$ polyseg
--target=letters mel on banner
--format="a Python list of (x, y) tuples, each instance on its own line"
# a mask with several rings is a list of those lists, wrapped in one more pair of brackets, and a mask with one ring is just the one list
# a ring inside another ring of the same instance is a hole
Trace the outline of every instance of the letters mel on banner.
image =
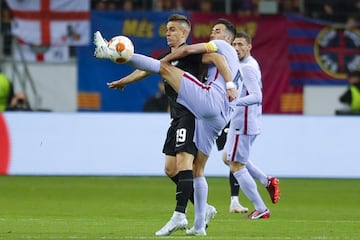
[(69, 46), (79, 46), (89, 44), (90, 36), (90, 11), (90, 0), (81, 0), (77, 1), (71, 0), (28, 0), (24, 1), (14, 0), (7, 0), (7, 3), (11, 10), (14, 17), (12, 23), (12, 33), (23, 42), (37, 46), (44, 45)]
[(360, 70), (360, 28), (347, 28), (343, 25), (334, 25), (329, 22), (319, 21), (296, 15), (287, 15), (288, 24), (289, 46), (289, 52), (291, 71), (291, 83), (295, 85), (311, 84), (315, 85), (328, 84), (326, 85), (339, 84), (347, 84), (346, 77), (346, 71)]
[(190, 13), (191, 20), (193, 25), (192, 34), (192, 42), (204, 42), (208, 41), (212, 26), (217, 18), (224, 17), (231, 21), (236, 25), (237, 31), (246, 31), (252, 38), (252, 47), (251, 54), (258, 60), (262, 72), (263, 92), (263, 113), (302, 113), (303, 107), (302, 86), (291, 86), (289, 79), (291, 74), (288, 58), (288, 46), (287, 25), (286, 18), (281, 15), (261, 16), (257, 17), (241, 18), (234, 15), (207, 14), (195, 13)]

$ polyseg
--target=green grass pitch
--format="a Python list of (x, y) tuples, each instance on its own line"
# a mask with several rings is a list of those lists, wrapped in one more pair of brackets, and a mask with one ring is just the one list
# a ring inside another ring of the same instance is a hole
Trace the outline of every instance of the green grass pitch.
[[(175, 206), (175, 186), (167, 177), (96, 177), (0, 176), (0, 239), (8, 240), (17, 239), (159, 239), (190, 239), (199, 237), (185, 236), (185, 231), (178, 231), (167, 237), (155, 237), (154, 233), (164, 225), (170, 217)], [(206, 239), (230, 240), (235, 239), (253, 240), (257, 239), (262, 240), (269, 239), (273, 240), (294, 239), (331, 240), (360, 239), (360, 179), (296, 179), (288, 178), (280, 179), (280, 184), (282, 195), (280, 201), (276, 204), (271, 203), (266, 189), (258, 184), (260, 192), (271, 211), (271, 219), (250, 220), (244, 219), (244, 215), (229, 213), (229, 188), (227, 178), (213, 178), (208, 178), (209, 190), (209, 203), (217, 207), (218, 213), (208, 227)], [(188, 218), (190, 227), (193, 222), (193, 207), (190, 202), (188, 209)], [(240, 198), (243, 204), (251, 209), (254, 208), (241, 192)]]

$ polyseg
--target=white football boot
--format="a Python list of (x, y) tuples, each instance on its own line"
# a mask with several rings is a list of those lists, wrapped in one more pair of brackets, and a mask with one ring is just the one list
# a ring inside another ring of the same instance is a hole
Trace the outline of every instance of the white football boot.
[(93, 42), (96, 47), (95, 48), (94, 56), (97, 58), (102, 59), (107, 59), (110, 57), (109, 54), (108, 43), (106, 39), (104, 39), (99, 31), (96, 31), (94, 34), (94, 38)]
[(230, 204), (229, 211), (231, 213), (247, 213), (249, 211), (248, 208), (242, 206), (238, 201), (232, 200)]
[(197, 230), (196, 231), (194, 227), (191, 228), (186, 230), (186, 234), (188, 235), (197, 236), (205, 236), (207, 235), (206, 232), (205, 228), (202, 228)]
[(167, 236), (174, 232), (178, 230), (185, 230), (188, 224), (185, 213), (175, 212), (171, 218), (160, 230), (155, 233), (156, 236)]
[(206, 210), (205, 217), (205, 221), (206, 227), (210, 221), (214, 218), (217, 213), (217, 211), (215, 207), (211, 205), (208, 205)]

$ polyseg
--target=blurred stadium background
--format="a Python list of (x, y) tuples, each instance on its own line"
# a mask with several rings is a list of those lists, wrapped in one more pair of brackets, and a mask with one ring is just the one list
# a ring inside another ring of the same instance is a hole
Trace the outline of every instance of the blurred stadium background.
[[(203, 0), (194, 2), (186, 0), (139, 0), (129, 1), (121, 0), (75, 1), (35, 0), (29, 1), (1, 0), (1, 16), (0, 67), (12, 82), (15, 92), (25, 92), (32, 111), (7, 111), (0, 114), (0, 169), (2, 174), (50, 174), (111, 175), (124, 174), (163, 175), (161, 149), (169, 119), (168, 113), (147, 114), (141, 112), (145, 100), (156, 92), (159, 77), (155, 75), (146, 80), (129, 86), (122, 92), (110, 90), (106, 87), (106, 82), (118, 79), (133, 70), (129, 67), (95, 59), (93, 54), (92, 34), (99, 29), (107, 39), (117, 35), (127, 35), (132, 39), (138, 52), (157, 57), (167, 49), (164, 33), (165, 22), (170, 14), (177, 12), (187, 15), (192, 23), (191, 43), (207, 41), (213, 20), (222, 16), (233, 21), (238, 30), (244, 30), (253, 37), (253, 54), (260, 63), (263, 75), (264, 99), (263, 105), (264, 117), (263, 133), (255, 145), (253, 156), (264, 168), (279, 176), (308, 177), (359, 177), (360, 170), (356, 152), (359, 133), (358, 116), (335, 116), (336, 110), (346, 108), (337, 100), (347, 85), (346, 73), (360, 68), (359, 0), (332, 1), (308, 0)], [(219, 152), (213, 150), (214, 165), (209, 165), (209, 174), (218, 176), (226, 174), (226, 168), (220, 162)], [(133, 159), (142, 160), (146, 158), (154, 159), (157, 164), (134, 170)], [(120, 162), (116, 150), (120, 148), (123, 153)], [(339, 168), (338, 161), (346, 161)], [(142, 146), (142, 151), (138, 151), (138, 146)], [(313, 165), (311, 169), (303, 166)]]
[(122, 0), (70, 1), (68, 5), (62, 4), (51, 6), (55, 1), (39, 1), (12, 1), (1, 0), (1, 41), (0, 46), (1, 68), (13, 82), (16, 91), (25, 91), (33, 110), (74, 112), (81, 111), (108, 112), (139, 112), (147, 98), (157, 91), (157, 75), (130, 87), (121, 94), (107, 89), (105, 83), (125, 75), (131, 68), (117, 66), (105, 61), (99, 61), (93, 58), (92, 33), (97, 30), (102, 31), (105, 37), (110, 38), (115, 35), (127, 35), (135, 42), (136, 51), (157, 57), (167, 48), (164, 38), (164, 24), (168, 16), (174, 12), (181, 12), (191, 19), (193, 26), (191, 42), (206, 41), (208, 37), (212, 21), (219, 17), (225, 17), (233, 21), (239, 30), (245, 30), (254, 38), (253, 54), (259, 61), (262, 67), (264, 87), (264, 113), (277, 114), (333, 115), (337, 109), (345, 107), (339, 103), (338, 98), (347, 84), (345, 72), (359, 68), (359, 0), (330, 0), (326, 1), (314, 0), (205, 0), (194, 2), (186, 0), (142, 0), (126, 1)]
[[(263, 132), (253, 146), (252, 160), (269, 174), (279, 177), (282, 194), (280, 202), (274, 205), (264, 196), (272, 211), (272, 217), (265, 221), (244, 221), (237, 214), (228, 214), (228, 169), (221, 161), (221, 152), (213, 149), (206, 169), (209, 185), (209, 201), (217, 207), (219, 213), (207, 231), (209, 239), (359, 239), (359, 190), (360, 168), (358, 149), (360, 132), (358, 115), (336, 116), (336, 110), (347, 110), (337, 100), (347, 85), (346, 72), (360, 68), (360, 0), (91, 0), (1, 0), (0, 67), (12, 82), (15, 93), (25, 93), (32, 110), (0, 112), (0, 182), (1, 195), (0, 239), (156, 239), (153, 234), (168, 218), (174, 206), (173, 183), (164, 176), (162, 146), (170, 119), (168, 113), (142, 113), (142, 106), (147, 98), (157, 91), (158, 75), (132, 85), (122, 92), (107, 89), (106, 82), (119, 78), (133, 69), (106, 61), (96, 60), (93, 56), (92, 33), (99, 29), (107, 39), (115, 35), (126, 35), (133, 39), (136, 51), (156, 57), (165, 52), (164, 25), (169, 14), (181, 12), (189, 17), (193, 25), (190, 43), (207, 40), (213, 19), (224, 17), (234, 22), (238, 30), (246, 30), (253, 38), (253, 54), (261, 63), (264, 89), (264, 118)], [(240, 192), (242, 204), (251, 207), (250, 203)], [(184, 240), (184, 232), (176, 232), (173, 237)], [(193, 209), (189, 205), (188, 213), (191, 224)], [(266, 197), (266, 191), (259, 187), (260, 193)]]

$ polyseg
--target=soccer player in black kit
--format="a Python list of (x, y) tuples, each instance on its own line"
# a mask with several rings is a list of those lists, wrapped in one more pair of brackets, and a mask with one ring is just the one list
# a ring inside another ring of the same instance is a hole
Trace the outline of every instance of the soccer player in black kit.
[[(169, 101), (171, 118), (172, 119), (163, 148), (163, 152), (166, 156), (165, 165), (165, 173), (177, 184), (176, 193), (176, 207), (173, 215), (169, 222), (166, 223), (165, 226), (155, 233), (158, 236), (166, 236), (177, 230), (186, 228), (188, 223), (185, 214), (187, 203), (189, 199), (193, 202), (193, 162), (197, 153), (197, 149), (193, 140), (195, 128), (195, 117), (188, 109), (176, 102), (177, 94), (175, 90), (165, 81), (165, 91)], [(169, 54), (172, 50), (184, 45), (190, 33), (191, 27), (190, 21), (183, 15), (177, 14), (173, 14), (168, 19), (166, 30), (166, 35), (167, 43), (171, 50), (165, 55)], [(205, 68), (202, 64), (202, 54), (193, 54), (180, 59), (172, 61), (171, 64), (201, 79)], [(123, 89), (127, 84), (141, 80), (151, 74), (147, 72), (136, 69), (133, 73), (121, 79), (107, 84), (109, 88), (118, 89)], [(206, 224), (216, 215), (216, 209), (209, 204), (206, 211), (206, 217), (205, 222)]]

